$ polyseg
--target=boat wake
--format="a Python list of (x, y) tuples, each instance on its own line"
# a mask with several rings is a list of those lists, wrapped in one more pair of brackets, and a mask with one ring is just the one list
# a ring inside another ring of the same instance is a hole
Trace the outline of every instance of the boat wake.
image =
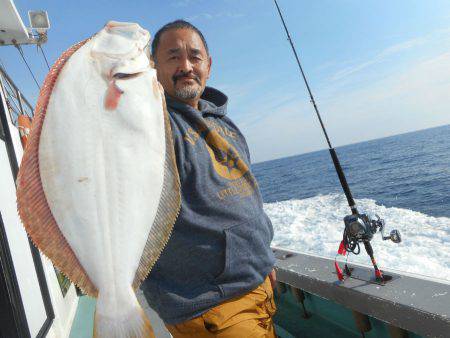
[[(435, 278), (450, 280), (450, 218), (444, 217), (434, 217), (418, 212), (406, 209), (377, 205), (375, 200), (367, 199), (356, 200), (358, 211), (373, 215), (378, 213), (386, 222), (386, 235), (393, 228), (398, 229), (402, 236), (402, 243), (396, 244), (389, 241), (382, 241), (381, 236), (377, 233), (371, 243), (374, 249), (375, 255), (381, 269), (388, 268)], [(343, 217), (350, 212), (344, 194), (328, 194), (300, 200), (291, 200), (265, 204), (264, 209), (272, 221), (275, 233), (272, 245), (277, 247), (284, 248), (311, 254), (334, 258), (341, 240), (344, 226)], [(362, 246), (362, 253), (357, 256), (351, 254), (348, 261), (370, 265), (370, 261)]]

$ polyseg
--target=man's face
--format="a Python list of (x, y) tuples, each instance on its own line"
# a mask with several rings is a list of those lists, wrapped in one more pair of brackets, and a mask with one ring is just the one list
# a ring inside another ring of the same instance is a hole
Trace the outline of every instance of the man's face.
[(163, 33), (160, 38), (159, 44), (155, 53), (155, 67), (157, 71), (157, 77), (167, 94), (181, 101), (188, 103), (197, 103), (205, 87), (210, 74), (211, 60), (199, 35), (194, 31), (190, 29), (172, 29)]

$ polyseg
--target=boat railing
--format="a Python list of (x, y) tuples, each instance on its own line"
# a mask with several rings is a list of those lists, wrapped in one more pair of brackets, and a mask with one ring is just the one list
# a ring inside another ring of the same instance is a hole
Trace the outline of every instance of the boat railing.
[(12, 122), (17, 128), (17, 120), (19, 115), (26, 115), (32, 119), (34, 115), (34, 111), (33, 107), (29, 102), (23, 95), (7, 73), (5, 69), (0, 65), (0, 81), (3, 91), (10, 116)]
[(446, 281), (425, 279), (420, 276), (396, 272), (389, 270), (383, 270), (385, 276), (390, 276), (390, 281), (382, 283), (375, 280), (372, 268), (356, 264), (348, 264), (352, 275), (343, 282), (339, 281), (333, 266), (334, 259), (321, 257), (279, 248), (273, 249), (276, 258), (277, 282), (277, 289), (279, 312), (275, 319), (280, 332), (286, 332), (291, 334), (280, 334), (282, 338), (289, 337), (304, 336), (300, 333), (315, 331), (314, 336), (331, 336), (323, 333), (328, 329), (334, 336), (351, 337), (363, 336), (372, 337), (449, 337), (450, 327), (450, 284)]

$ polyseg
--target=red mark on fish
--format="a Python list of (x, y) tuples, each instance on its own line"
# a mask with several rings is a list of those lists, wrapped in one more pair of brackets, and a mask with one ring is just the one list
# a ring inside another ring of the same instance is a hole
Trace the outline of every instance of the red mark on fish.
[(111, 80), (108, 87), (105, 98), (104, 103), (105, 109), (109, 110), (113, 110), (117, 108), (120, 98), (123, 93), (123, 91), (116, 85), (115, 80)]

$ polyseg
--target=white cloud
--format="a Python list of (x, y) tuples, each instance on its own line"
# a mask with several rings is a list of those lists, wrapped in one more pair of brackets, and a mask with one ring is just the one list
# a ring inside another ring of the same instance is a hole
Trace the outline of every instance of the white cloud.
[(276, 158), (284, 157), (300, 153), (313, 151), (321, 148), (325, 148), (326, 145), (320, 132), (318, 123), (314, 118), (312, 108), (309, 107), (307, 102), (299, 102), (297, 101), (273, 111), (269, 114), (265, 114), (258, 120), (242, 124), (238, 123), (248, 142), (253, 163)]
[(338, 71), (331, 77), (331, 81), (336, 81), (349, 76), (353, 74), (361, 71), (375, 64), (381, 63), (385, 60), (390, 56), (423, 44), (426, 42), (426, 38), (415, 38), (388, 47), (382, 50), (370, 59), (361, 63), (347, 67)]
[(170, 4), (175, 7), (186, 7), (190, 5), (192, 5), (195, 0), (176, 0), (178, 1), (174, 1)]
[(331, 76), (330, 81), (336, 82), (362, 71), (374, 65), (380, 64), (389, 59), (389, 57), (426, 45), (430, 45), (432, 44), (444, 46), (450, 42), (450, 28), (443, 28), (437, 29), (423, 36), (410, 39), (385, 48), (383, 49), (367, 60), (344, 68), (336, 72)]
[[(407, 70), (397, 71), (389, 76), (352, 91), (340, 90), (334, 96), (327, 99), (318, 93), (323, 99), (318, 102), (319, 108), (333, 145), (336, 146), (373, 139), (450, 123), (450, 103), (448, 99), (450, 91), (450, 51), (419, 61), (411, 62)], [(254, 107), (244, 116), (239, 116), (236, 120), (247, 139), (251, 151), (253, 162), (257, 162), (326, 148), (326, 143), (313, 109), (307, 99), (303, 97), (294, 98), (276, 106), (276, 103), (288, 98), (288, 92), (283, 99), (279, 93), (274, 93)]]
[(245, 15), (241, 13), (225, 12), (214, 13), (214, 14), (204, 12), (206, 13), (202, 13), (188, 17), (186, 19), (187, 21), (191, 21), (206, 20), (219, 19), (224, 18), (228, 18), (233, 19), (240, 18), (244, 16)]

